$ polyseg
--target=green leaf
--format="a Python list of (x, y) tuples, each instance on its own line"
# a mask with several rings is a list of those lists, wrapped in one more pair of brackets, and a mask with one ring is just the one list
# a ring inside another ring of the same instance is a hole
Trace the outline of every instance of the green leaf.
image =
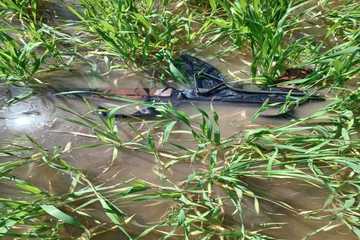
[(360, 240), (360, 229), (355, 226), (353, 226), (352, 229), (353, 231)]
[(165, 127), (162, 139), (162, 142), (163, 144), (168, 142), (169, 137), (171, 133), (171, 132), (176, 124), (177, 122), (178, 121), (173, 121), (169, 123), (168, 123)]
[(126, 235), (128, 239), (132, 240), (132, 238), (122, 226), (124, 224), (126, 224), (125, 221), (124, 217), (127, 215), (123, 212), (111, 202), (98, 195), (98, 198), (105, 212), (105, 213), (114, 224)]
[(72, 225), (79, 226), (81, 225), (76, 219), (69, 215), (65, 213), (53, 205), (41, 205), (40, 207), (47, 213), (52, 216), (65, 223)]
[(105, 213), (113, 223), (117, 225), (121, 225), (123, 223), (125, 214), (119, 209), (111, 203), (108, 201), (102, 198), (99, 199), (99, 200), (105, 212)]
[(186, 78), (178, 69), (170, 60), (169, 63), (170, 72), (175, 79), (177, 81), (182, 83), (186, 83), (189, 81)]
[(180, 209), (179, 213), (177, 219), (178, 217), (178, 223), (179, 225), (183, 225), (183, 222), (184, 224), (186, 218), (185, 213), (186, 212), (182, 209)]
[(355, 198), (351, 198), (347, 200), (346, 200), (343, 206), (344, 209), (348, 209), (354, 206), (355, 202)]
[(18, 188), (29, 193), (37, 194), (41, 194), (42, 192), (42, 190), (34, 186), (21, 181), (22, 182), (17, 182), (16, 185)]
[(217, 1), (215, 0), (209, 0), (209, 3), (211, 7), (212, 11), (212, 13), (215, 13), (217, 9)]

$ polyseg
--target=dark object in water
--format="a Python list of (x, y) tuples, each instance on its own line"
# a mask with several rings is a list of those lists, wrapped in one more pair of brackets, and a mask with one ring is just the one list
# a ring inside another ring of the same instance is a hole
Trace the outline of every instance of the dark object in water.
[[(183, 102), (196, 101), (206, 101), (211, 102), (213, 101), (238, 103), (261, 104), (265, 102), (272, 103), (284, 103), (289, 99), (323, 100), (322, 96), (310, 96), (303, 92), (293, 88), (265, 87), (257, 85), (243, 85), (239, 87), (235, 87), (228, 84), (224, 75), (217, 69), (211, 65), (195, 57), (185, 54), (177, 60), (177, 66), (185, 76), (193, 85), (191, 88), (181, 89), (169, 88), (154, 90), (145, 88), (141, 89), (110, 89), (105, 91), (110, 94), (147, 101), (166, 102), (171, 101), (174, 105), (178, 105)], [(130, 116), (137, 117), (142, 117), (157, 116), (156, 110), (152, 108), (139, 111)], [(84, 95), (88, 92), (94, 93), (94, 90), (84, 90)], [(100, 96), (104, 92), (103, 90), (99, 92)], [(284, 114), (282, 113), (273, 116), (279, 116)], [(81, 95), (81, 90), (77, 92)], [(119, 117), (125, 117), (120, 114)]]
[(304, 78), (312, 73), (313, 73), (313, 71), (312, 69), (300, 68), (290, 68), (286, 70), (284, 74), (277, 79), (276, 80), (275, 82), (282, 82), (289, 81), (297, 79), (301, 79)]

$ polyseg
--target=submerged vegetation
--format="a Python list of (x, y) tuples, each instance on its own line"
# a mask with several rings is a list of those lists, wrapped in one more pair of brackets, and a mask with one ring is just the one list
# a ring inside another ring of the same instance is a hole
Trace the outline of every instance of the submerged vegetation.
[[(105, 77), (119, 70), (143, 71), (156, 83), (175, 84), (181, 85), (188, 81), (176, 65), (176, 57), (183, 52), (200, 52), (211, 48), (217, 58), (246, 55), (250, 62), (248, 78), (235, 80), (269, 85), (294, 86), (314, 92), (326, 89), (333, 96), (332, 102), (312, 115), (293, 120), (280, 127), (264, 127), (224, 136), (219, 125), (221, 118), (212, 107), (209, 112), (198, 108), (198, 116), (192, 116), (165, 104), (149, 103), (160, 112), (160, 117), (150, 121), (137, 120), (127, 123), (132, 132), (130, 139), (123, 137), (115, 115), (122, 107), (111, 109), (106, 117), (97, 119), (69, 108), (61, 108), (72, 116), (68, 121), (89, 130), (84, 136), (95, 142), (79, 146), (68, 144), (47, 149), (31, 136), (20, 142), (5, 138), (0, 141), (0, 188), (6, 189), (0, 193), (0, 237), (6, 239), (103, 239), (104, 234), (115, 233), (115, 239), (237, 239), (256, 240), (294, 238), (273, 234), (287, 223), (266, 222), (267, 210), (262, 206), (271, 205), (283, 214), (300, 216), (318, 222), (317, 230), (306, 233), (305, 240), (338, 229), (347, 229), (353, 239), (360, 238), (360, 91), (359, 87), (360, 55), (360, 4), (356, 1), (311, 1), (203, 0), (199, 1), (185, 0), (88, 0), (70, 1), (0, 0), (0, 84), (31, 87), (37, 90), (52, 87), (43, 76), (56, 70), (69, 71), (83, 65)], [(111, 149), (112, 156), (109, 168), (125, 153), (140, 153), (154, 161), (155, 169), (148, 169), (161, 180), (153, 182), (138, 177), (122, 180), (112, 184), (103, 183), (83, 169), (74, 166), (69, 162), (71, 150), (89, 151), (95, 148)], [(314, 209), (300, 209), (281, 199), (275, 199), (266, 190), (256, 188), (253, 182), (292, 182), (312, 187), (312, 191), (326, 191), (326, 197), (321, 207)], [(17, 172), (34, 166), (46, 168), (63, 181), (64, 192), (51, 191)], [(128, 204), (146, 205), (150, 208), (157, 203), (168, 204), (161, 217), (148, 223), (137, 222), (136, 213), (129, 210)], [(178, 182), (172, 179), (171, 174), (182, 163), (192, 169)], [(264, 218), (264, 223), (252, 225), (248, 211)], [(306, 70), (307, 75), (284, 78), (289, 70)], [(189, 140), (190, 146), (179, 140), (182, 136)]]

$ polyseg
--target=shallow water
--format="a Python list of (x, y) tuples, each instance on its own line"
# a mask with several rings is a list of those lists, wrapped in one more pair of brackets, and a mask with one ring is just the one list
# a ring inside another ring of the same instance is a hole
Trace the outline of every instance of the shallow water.
[[(71, 145), (71, 151), (64, 153), (64, 158), (72, 165), (83, 171), (95, 185), (100, 184), (111, 185), (120, 183), (133, 178), (140, 179), (156, 184), (164, 184), (155, 171), (158, 167), (152, 155), (129, 150), (120, 152), (116, 160), (112, 161), (112, 150), (108, 147), (87, 148), (83, 149), (79, 147), (85, 144), (92, 144), (98, 142), (87, 128), (78, 125), (65, 120), (76, 116), (66, 111), (62, 110), (58, 106), (66, 107), (78, 113), (87, 114), (96, 120), (97, 116), (80, 98), (55, 97), (47, 93), (41, 93), (25, 100), (8, 106), (4, 102), (7, 93), (5, 88), (0, 88), (0, 144), (12, 143), (21, 144), (27, 144), (25, 135), (31, 136), (41, 145), (49, 149), (55, 146), (65, 147)], [(308, 220), (299, 214), (267, 202), (261, 202), (260, 213), (256, 213), (253, 200), (245, 199), (243, 205), (246, 225), (252, 229), (257, 229), (266, 223), (273, 223), (277, 226), (283, 226), (265, 232), (274, 237), (282, 239), (301, 240), (327, 223), (323, 221)], [(59, 71), (41, 75), (41, 79), (59, 88), (106, 88), (111, 87), (132, 88), (148, 86), (153, 87), (147, 76), (142, 72), (134, 73), (119, 70), (105, 77), (98, 75), (91, 74), (88, 67), (80, 66), (72, 71), (66, 72)], [(243, 178), (251, 190), (269, 198), (283, 202), (297, 209), (304, 211), (320, 209), (324, 203), (328, 195), (326, 190), (293, 181), (263, 180)], [(219, 124), (223, 138), (249, 130), (264, 126), (270, 127), (288, 123), (289, 119), (268, 118), (260, 117), (254, 122), (250, 119), (259, 107), (255, 105), (214, 103), (213, 107), (220, 117)], [(68, 192), (71, 181), (67, 176), (40, 164), (31, 164), (24, 167), (19, 168), (12, 174), (19, 178), (29, 181), (52, 194), (59, 194)], [(249, 56), (234, 55), (221, 58), (213, 57), (213, 50), (199, 51), (198, 55), (216, 66), (233, 79), (246, 83), (249, 79)], [(145, 205), (141, 203), (119, 203), (120, 208), (131, 215), (136, 214), (134, 218), (139, 224), (148, 224), (158, 221), (171, 208), (172, 203), (168, 201), (155, 201)], [(166, 175), (175, 182), (181, 182), (191, 173), (204, 167), (197, 163), (182, 163), (174, 166)], [(312, 240), (348, 240), (357, 239), (346, 229), (341, 227), (320, 233), (308, 238)], [(294, 117), (304, 117), (316, 111), (329, 102), (314, 102), (302, 106), (296, 110)], [(192, 103), (178, 107), (192, 116), (199, 115), (196, 106), (209, 111), (210, 103)], [(120, 137), (125, 140), (131, 139), (134, 134), (126, 122), (120, 120), (118, 124)], [(20, 199), (23, 195), (13, 192), (13, 186), (0, 185), (0, 196), (10, 196)], [(184, 134), (177, 134), (171, 139), (186, 145), (193, 146), (192, 139)], [(63, 11), (59, 5), (48, 14), (54, 14), (61, 18), (73, 18), (67, 11)], [(121, 239), (119, 232), (113, 231), (97, 236), (102, 240), (106, 239), (110, 240)], [(99, 206), (91, 210), (92, 214), (107, 221)], [(227, 220), (235, 225), (239, 225), (239, 220), (232, 216), (230, 207)], [(147, 124), (135, 124), (141, 132), (147, 130)], [(133, 233), (140, 233), (143, 229), (138, 227), (129, 231)], [(64, 234), (75, 235), (77, 233), (70, 230)], [(157, 239), (157, 235), (151, 235), (147, 239)], [(0, 161), (8, 160), (0, 157)], [(98, 99), (95, 103), (102, 103)]]
[[(109, 167), (112, 160), (112, 149), (105, 147), (100, 147), (89, 149), (76, 149), (76, 147), (97, 142), (90, 134), (89, 129), (80, 126), (65, 120), (67, 118), (75, 118), (72, 114), (58, 108), (58, 106), (65, 106), (74, 111), (97, 118), (96, 114), (87, 112), (91, 109), (79, 98), (56, 97), (46, 92), (3, 108), (0, 112), (0, 118), (1, 142), (8, 142), (23, 143), (24, 134), (31, 136), (40, 144), (47, 148), (58, 146), (63, 148), (71, 143), (73, 150), (65, 155), (65, 159), (74, 166), (84, 171), (94, 184), (106, 184), (111, 185), (126, 181), (133, 178), (140, 179), (156, 184), (164, 184), (154, 172), (157, 166), (152, 155), (131, 151), (122, 151), (117, 159)], [(268, 231), (270, 235), (285, 239), (301, 239), (326, 223), (324, 222), (307, 220), (303, 217), (280, 207), (267, 202), (261, 202), (260, 214), (257, 214), (252, 200), (246, 198), (243, 203), (245, 211), (245, 222), (248, 227), (255, 229), (263, 224), (274, 223), (278, 226), (285, 223), (280, 229)], [(326, 191), (298, 183), (281, 181), (263, 181), (252, 179), (244, 179), (253, 191), (261, 193), (266, 196), (286, 203), (298, 209), (309, 210), (321, 208), (327, 196)], [(246, 130), (263, 126), (276, 126), (286, 123), (288, 119), (267, 118), (261, 117), (254, 122), (250, 118), (259, 109), (257, 105), (213, 103), (213, 107), (220, 117), (219, 124), (223, 137), (228, 137)], [(22, 179), (27, 180), (40, 187), (54, 194), (66, 193), (70, 184), (70, 179), (44, 165), (31, 164), (18, 169), (12, 174)], [(137, 214), (134, 218), (139, 224), (147, 224), (158, 221), (172, 206), (171, 202), (165, 201), (157, 201), (144, 205), (137, 203), (119, 204), (122, 210), (131, 214)], [(173, 181), (180, 182), (193, 172), (201, 168), (201, 164), (176, 164), (167, 174)], [(330, 231), (320, 233), (309, 239), (342, 239), (346, 240), (355, 239), (346, 229), (337, 228)], [(209, 111), (210, 103), (192, 103), (178, 107), (192, 116), (198, 114), (196, 107)], [(305, 116), (317, 110), (327, 102), (308, 103), (296, 111), (297, 116)], [(50, 77), (50, 79), (63, 79), (62, 84), (70, 79), (73, 84), (75, 79), (79, 80), (78, 86), (86, 82), (88, 76), (82, 77), (73, 74), (71, 79), (60, 74)], [(120, 136), (124, 139), (131, 139), (133, 133), (125, 122), (119, 121)], [(181, 135), (176, 138), (182, 143), (192, 145), (190, 138)], [(107, 233), (107, 237), (102, 239), (118, 239), (119, 233)], [(142, 86), (142, 82), (130, 77), (132, 86)], [(92, 213), (106, 219), (99, 210), (93, 209)], [(137, 227), (129, 231), (135, 233), (143, 230)], [(129, 80), (129, 74), (117, 78)], [(139, 129), (146, 130), (146, 125), (139, 124)], [(239, 222), (229, 214), (229, 221)], [(2, 188), (2, 194), (9, 194), (6, 188)], [(100, 81), (97, 86), (104, 86)], [(147, 239), (154, 239), (153, 235)], [(126, 85), (124, 80), (121, 85)]]

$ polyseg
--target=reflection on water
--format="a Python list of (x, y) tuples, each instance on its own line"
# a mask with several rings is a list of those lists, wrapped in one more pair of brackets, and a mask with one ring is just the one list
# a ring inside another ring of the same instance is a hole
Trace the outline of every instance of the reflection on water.
[(10, 106), (3, 109), (2, 114), (5, 119), (4, 123), (6, 127), (9, 131), (16, 132), (23, 134), (25, 133), (28, 134), (38, 130), (42, 130), (51, 124), (50, 118), (51, 114), (54, 110), (54, 107), (43, 101), (43, 99), (39, 97), (32, 97), (31, 99), (13, 104)]

